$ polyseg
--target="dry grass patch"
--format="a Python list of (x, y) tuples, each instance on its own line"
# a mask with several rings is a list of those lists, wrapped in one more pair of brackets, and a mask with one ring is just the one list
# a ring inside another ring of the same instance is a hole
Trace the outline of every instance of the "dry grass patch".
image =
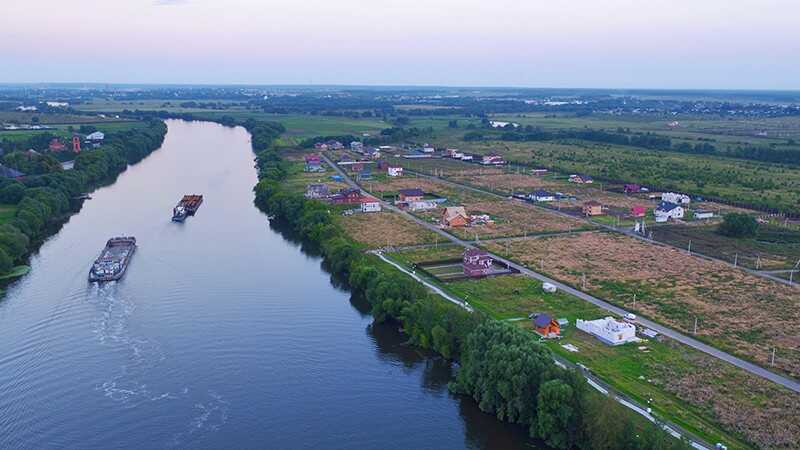
[[(726, 265), (692, 256), (674, 248), (646, 243), (626, 236), (597, 232), (566, 235), (523, 241), (490, 243), (486, 245), (491, 251), (499, 252), (538, 270), (544, 260), (544, 271), (559, 279), (580, 287), (585, 273), (588, 291), (687, 333), (692, 333), (695, 317), (699, 320), (698, 336), (730, 352), (738, 354), (765, 366), (769, 365), (772, 348), (777, 349), (774, 366), (796, 376), (800, 375), (800, 288), (788, 286), (752, 275)], [(635, 292), (638, 300), (634, 308), (632, 300)]]
[[(356, 241), (374, 248), (389, 246), (402, 246), (432, 243), (436, 241), (436, 234), (425, 228), (405, 218), (399, 214), (387, 211), (376, 213), (364, 213), (341, 217), (340, 221), (349, 236)], [(438, 240), (444, 240), (440, 236)]]

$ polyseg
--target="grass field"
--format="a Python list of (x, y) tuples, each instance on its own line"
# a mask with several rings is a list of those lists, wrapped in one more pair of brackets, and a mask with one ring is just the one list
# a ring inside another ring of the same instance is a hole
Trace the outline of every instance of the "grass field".
[(341, 217), (339, 221), (343, 226), (348, 235), (354, 240), (373, 248), (389, 246), (403, 246), (432, 243), (437, 240), (437, 235), (429, 230), (396, 213), (388, 211), (384, 211), (376, 213), (360, 213)]
[[(776, 349), (775, 368), (794, 376), (800, 375), (800, 354), (797, 331), (800, 324), (800, 305), (797, 301), (800, 289), (764, 279), (726, 265), (695, 257), (673, 248), (648, 244), (629, 237), (601, 232), (592, 232), (511, 242), (494, 242), (484, 244), (489, 250), (505, 255), (530, 267), (689, 334), (693, 333), (695, 317), (698, 321), (697, 336), (717, 347), (769, 367), (772, 350)], [(636, 293), (637, 303), (632, 302)]]

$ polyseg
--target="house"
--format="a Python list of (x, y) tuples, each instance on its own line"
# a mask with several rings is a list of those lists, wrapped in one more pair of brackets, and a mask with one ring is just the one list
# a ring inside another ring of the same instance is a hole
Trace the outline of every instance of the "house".
[(667, 193), (662, 193), (661, 198), (662, 201), (676, 204), (681, 205), (688, 205), (691, 200), (689, 196), (684, 194), (677, 193), (671, 192), (665, 192)]
[(340, 142), (335, 140), (330, 140), (326, 142), (326, 144), (329, 150), (340, 150), (344, 149), (344, 145)]
[(426, 154), (434, 153), (436, 149), (428, 144), (424, 144), (424, 145), (421, 150), (422, 153), (428, 153)]
[(95, 132), (88, 134), (85, 139), (91, 143), (99, 142), (104, 140), (104, 133), (99, 131), (95, 131)]
[(647, 209), (643, 206), (633, 206), (630, 210), (630, 215), (633, 217), (645, 217)]
[(582, 209), (583, 214), (586, 216), (594, 216), (603, 215), (603, 209), (602, 204), (593, 200), (584, 203)]
[(308, 199), (319, 199), (328, 197), (330, 194), (329, 187), (324, 184), (310, 184), (306, 186), (306, 191), (304, 197)]
[(332, 204), (360, 204), (364, 198), (361, 194), (360, 190), (355, 188), (347, 188), (341, 190), (336, 194), (328, 198)]
[(683, 219), (685, 211), (683, 207), (677, 204), (669, 202), (663, 201), (655, 208), (655, 221), (661, 223), (666, 222), (671, 219)]
[(479, 249), (466, 249), (463, 254), (463, 270), (465, 275), (473, 278), (485, 276), (491, 274), (492, 270), (493, 259), (486, 251)]
[(48, 147), (50, 151), (55, 152), (60, 152), (65, 150), (66, 146), (57, 138), (53, 138), (50, 142)]
[(446, 156), (456, 159), (460, 159), (465, 155), (457, 149), (452, 148), (448, 148), (445, 152)]
[(518, 123), (517, 123), (502, 121), (489, 121), (490, 126), (493, 128), (505, 128), (510, 125), (514, 128), (520, 127)]
[(361, 202), (361, 211), (365, 213), (374, 212), (381, 212), (381, 205), (379, 201), (375, 198), (371, 197), (364, 197)]
[(328, 150), (329, 148), (328, 144), (323, 142), (319, 142), (314, 144), (314, 148), (317, 150)]
[(535, 332), (545, 338), (555, 338), (560, 337), (560, 329), (561, 327), (558, 321), (548, 314), (544, 313), (537, 313), (533, 315), (532, 320)]
[(5, 178), (15, 179), (19, 179), (25, 176), (25, 174), (15, 169), (8, 167), (4, 165), (0, 164), (0, 177)]
[(626, 322), (617, 320), (611, 317), (588, 321), (577, 319), (576, 326), (578, 329), (593, 335), (601, 341), (609, 345), (615, 346), (638, 340), (635, 335), (636, 329), (633, 324)]
[(487, 154), (489, 155), (484, 155), (482, 158), (481, 164), (484, 165), (501, 165), (505, 164), (505, 162), (502, 157), (496, 154)]
[(714, 217), (714, 213), (712, 211), (704, 210), (694, 210), (693, 213), (693, 218), (699, 220), (703, 220), (710, 219)]
[(379, 159), (381, 154), (380, 151), (373, 147), (365, 147), (362, 153), (367, 157), (370, 159), (375, 160)]
[(388, 176), (393, 177), (398, 177), (403, 175), (403, 167), (397, 166), (388, 166), (387, 168), (387, 172)]
[(362, 143), (358, 141), (352, 141), (350, 144), (350, 148), (352, 151), (361, 152), (363, 149), (363, 143)]
[(637, 184), (633, 183), (629, 183), (625, 184), (623, 189), (624, 193), (631, 193), (640, 192), (641, 190), (641, 186)]
[(412, 201), (400, 204), (399, 206), (406, 205), (407, 209), (411, 211), (417, 211), (435, 209), (438, 205), (437, 201), (433, 200), (421, 200), (417, 201)]
[(360, 172), (364, 170), (364, 164), (360, 162), (356, 162), (350, 165), (350, 170), (351, 172), (356, 173)]
[(593, 183), (593, 181), (592, 177), (585, 175), (575, 174), (573, 174), (569, 176), (569, 182), (580, 184), (589, 184)]
[(304, 171), (307, 172), (324, 172), (325, 169), (322, 165), (321, 159), (319, 155), (314, 154), (304, 155), (305, 162), (305, 166)]
[(555, 200), (555, 196), (554, 194), (544, 190), (538, 190), (529, 194), (528, 198), (532, 201), (537, 202), (551, 202)]
[(398, 191), (399, 197), (399, 202), (408, 202), (419, 201), (423, 199), (424, 193), (422, 189), (416, 188), (411, 189), (402, 189)]
[(440, 222), (441, 226), (446, 227), (461, 227), (466, 226), (469, 222), (469, 218), (464, 207), (447, 207), (443, 210)]
[(548, 173), (548, 169), (544, 168), (537, 168), (531, 170), (531, 174), (535, 176), (540, 176), (544, 175)]

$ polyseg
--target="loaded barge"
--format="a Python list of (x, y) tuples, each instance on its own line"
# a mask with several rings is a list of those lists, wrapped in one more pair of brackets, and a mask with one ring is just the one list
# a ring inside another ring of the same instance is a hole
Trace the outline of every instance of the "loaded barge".
[(203, 201), (203, 195), (184, 195), (180, 202), (174, 207), (172, 220), (178, 222), (183, 222), (187, 217), (196, 213)]
[(89, 273), (89, 282), (99, 282), (119, 280), (124, 274), (129, 264), (131, 258), (136, 249), (136, 237), (115, 237), (108, 240), (106, 245), (100, 255), (95, 261)]

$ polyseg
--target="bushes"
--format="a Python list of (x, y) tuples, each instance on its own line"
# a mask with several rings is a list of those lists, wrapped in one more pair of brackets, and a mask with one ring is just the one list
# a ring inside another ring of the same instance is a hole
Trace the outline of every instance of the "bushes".
[(725, 215), (723, 221), (718, 227), (718, 233), (726, 236), (738, 238), (753, 237), (757, 234), (758, 224), (755, 218), (747, 214), (741, 213), (730, 213)]

